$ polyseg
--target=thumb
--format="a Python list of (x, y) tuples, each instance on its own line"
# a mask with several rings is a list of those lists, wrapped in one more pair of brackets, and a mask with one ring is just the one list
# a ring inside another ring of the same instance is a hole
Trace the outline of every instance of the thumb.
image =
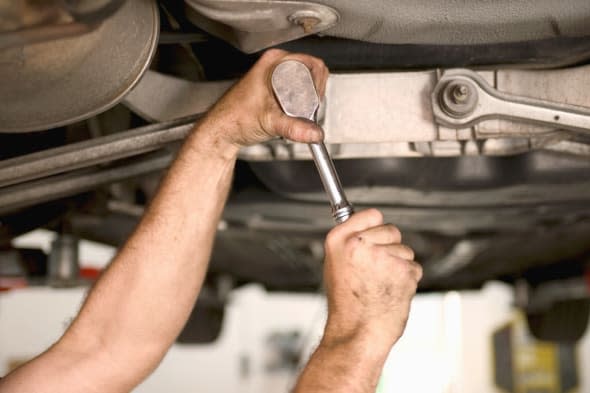
[(304, 119), (291, 117), (284, 114), (280, 114), (273, 123), (274, 131), (277, 135), (296, 142), (307, 143), (315, 143), (323, 141), (324, 135), (323, 130), (318, 125), (311, 121)]
[(371, 228), (374, 228), (383, 225), (384, 219), (383, 214), (379, 210), (373, 208), (362, 210), (357, 212), (351, 216), (348, 220), (341, 224), (336, 227), (347, 233), (356, 233), (365, 231)]

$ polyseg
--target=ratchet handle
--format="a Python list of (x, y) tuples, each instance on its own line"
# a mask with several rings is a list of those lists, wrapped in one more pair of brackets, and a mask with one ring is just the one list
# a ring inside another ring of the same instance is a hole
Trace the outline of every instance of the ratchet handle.
[[(307, 66), (296, 60), (287, 60), (276, 66), (272, 74), (271, 81), (273, 91), (280, 106), (285, 114), (292, 117), (297, 117), (315, 121), (315, 115), (320, 103), (311, 73)], [(353, 207), (347, 200), (335, 168), (324, 142), (309, 144), (310, 151), (331, 205), (333, 218), (337, 224), (344, 222), (353, 214)]]

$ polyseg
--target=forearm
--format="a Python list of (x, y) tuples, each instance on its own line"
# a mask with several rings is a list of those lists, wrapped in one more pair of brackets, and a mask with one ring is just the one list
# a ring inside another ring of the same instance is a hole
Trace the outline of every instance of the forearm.
[(237, 148), (217, 143), (204, 123), (188, 139), (161, 185), (159, 191), (137, 229), (91, 292), (78, 317), (62, 340), (62, 346), (80, 345), (79, 341), (91, 338), (89, 349), (108, 353), (114, 364), (132, 364), (137, 370), (130, 376), (129, 387), (141, 379), (157, 365), (182, 328), (193, 306), (205, 276), (218, 221), (230, 186)]
[(359, 337), (339, 338), (332, 338), (332, 334), (326, 333), (302, 373), (293, 392), (298, 393), (333, 393), (338, 392), (361, 393), (374, 393), (376, 389), (385, 360), (390, 349), (390, 345), (379, 345), (369, 339), (363, 339)]

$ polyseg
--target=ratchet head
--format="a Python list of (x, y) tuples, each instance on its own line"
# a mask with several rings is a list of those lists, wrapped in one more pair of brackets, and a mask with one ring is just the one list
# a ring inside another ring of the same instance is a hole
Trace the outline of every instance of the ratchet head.
[(278, 102), (284, 113), (289, 116), (303, 118), (313, 121), (320, 102), (311, 73), (307, 66), (298, 61), (292, 60), (288, 60), (283, 62), (276, 66), (272, 74), (271, 79), (272, 88)]

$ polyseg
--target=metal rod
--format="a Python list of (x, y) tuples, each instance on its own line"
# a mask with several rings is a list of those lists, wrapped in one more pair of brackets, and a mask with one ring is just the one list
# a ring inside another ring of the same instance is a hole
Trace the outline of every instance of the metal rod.
[(352, 205), (348, 202), (333, 163), (326, 148), (325, 143), (318, 143), (308, 144), (321, 180), (331, 205), (333, 218), (337, 223), (341, 223), (345, 221), (352, 215), (353, 211)]
[(152, 156), (152, 153), (146, 157), (136, 160), (131, 163), (120, 164), (106, 168), (100, 168), (84, 170), (70, 174), (65, 174), (4, 188), (0, 194), (0, 214), (6, 213), (16, 209), (57, 199), (78, 194), (92, 189), (102, 185), (113, 183), (162, 170), (168, 167), (174, 158), (171, 153)]
[(158, 149), (168, 144), (183, 140), (189, 133), (194, 126), (194, 122), (199, 116), (190, 117), (168, 122), (154, 124), (115, 134), (59, 147), (6, 160), (0, 162), (0, 187), (41, 178), (76, 169), (84, 168), (98, 164), (141, 154)]

